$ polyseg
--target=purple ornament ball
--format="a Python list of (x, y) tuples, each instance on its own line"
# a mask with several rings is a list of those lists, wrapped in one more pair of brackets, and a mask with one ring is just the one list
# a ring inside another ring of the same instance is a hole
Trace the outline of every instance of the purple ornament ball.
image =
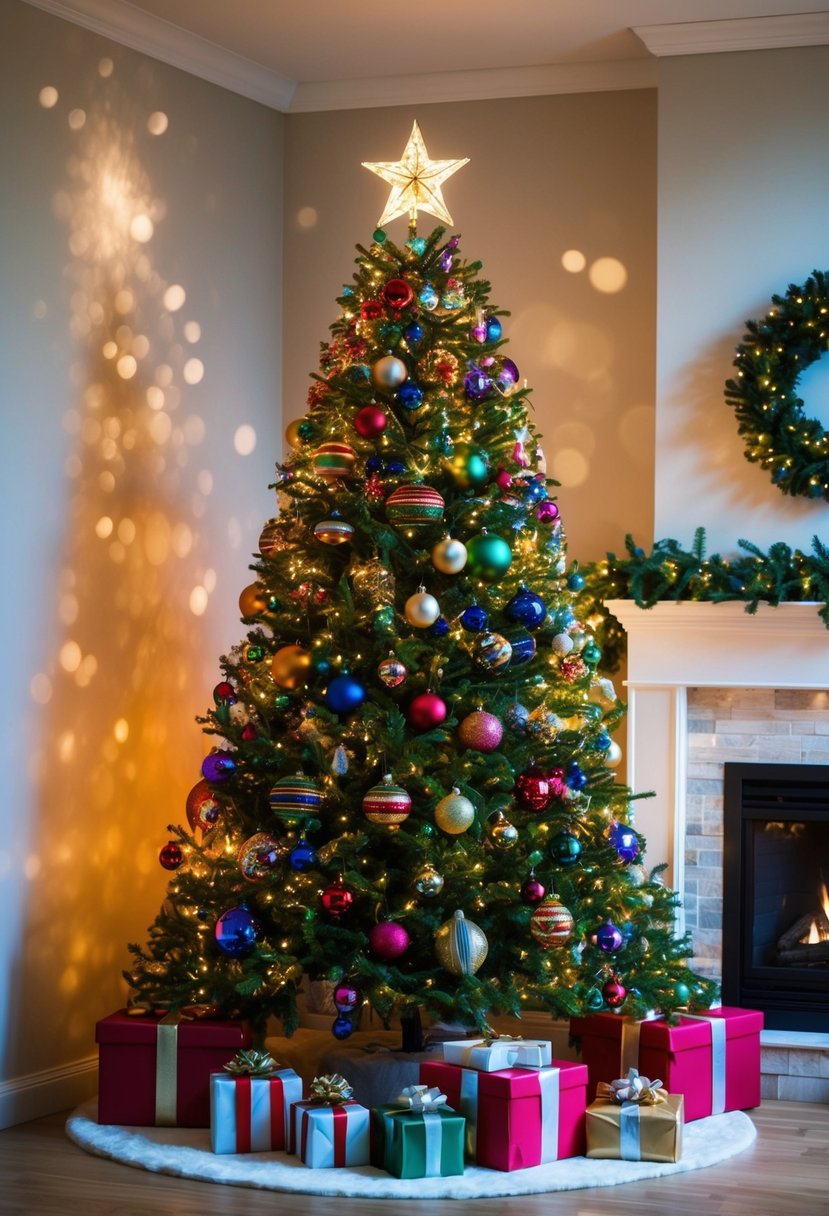
[(545, 897), (547, 892), (545, 887), (535, 876), (531, 876), (526, 879), (521, 888), (520, 894), (523, 902), (530, 906), (534, 906), (540, 903)]
[(467, 397), (474, 401), (484, 400), (490, 392), (492, 387), (492, 381), (489, 376), (480, 370), (473, 367), (464, 378), (464, 390)]
[(225, 782), (232, 778), (236, 770), (236, 762), (230, 753), (222, 751), (215, 751), (206, 756), (202, 763), (202, 775), (208, 781), (215, 783)]
[(551, 523), (558, 519), (559, 515), (559, 510), (557, 504), (550, 499), (539, 504), (536, 513), (536, 517), (540, 522)]
[(410, 938), (408, 933), (402, 925), (394, 921), (382, 921), (374, 926), (369, 933), (369, 949), (374, 958), (382, 962), (388, 962), (400, 957), (405, 953), (410, 944)]
[(602, 950), (609, 953), (618, 950), (621, 946), (624, 940), (621, 932), (612, 922), (608, 921), (601, 925), (596, 934), (597, 943)]
[(359, 994), (357, 990), (353, 985), (346, 982), (341, 982), (335, 988), (333, 994), (333, 999), (335, 1006), (339, 1012), (344, 1013), (349, 1012), (355, 1008), (359, 1002)]

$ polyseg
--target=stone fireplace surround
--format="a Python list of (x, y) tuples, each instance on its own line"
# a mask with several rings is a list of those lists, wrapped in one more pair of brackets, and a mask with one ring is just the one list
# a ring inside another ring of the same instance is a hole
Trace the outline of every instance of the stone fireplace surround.
[[(742, 602), (661, 602), (644, 611), (632, 601), (612, 600), (606, 605), (625, 627), (628, 639), (627, 781), (635, 792), (654, 791), (655, 797), (635, 802), (636, 825), (648, 841), (646, 864), (669, 863), (666, 880), (683, 898), (677, 929), (693, 933), (695, 969), (720, 979), (721, 975), (722, 911), (722, 833), (723, 765), (726, 761), (829, 764), (829, 633), (817, 613), (820, 605), (807, 603), (760, 605), (756, 614), (747, 614)], [(829, 1035), (766, 1030), (763, 1034), (763, 1096), (829, 1102)]]

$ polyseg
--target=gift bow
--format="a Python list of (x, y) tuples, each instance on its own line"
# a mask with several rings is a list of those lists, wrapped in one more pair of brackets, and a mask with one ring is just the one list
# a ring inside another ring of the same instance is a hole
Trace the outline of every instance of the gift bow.
[(666, 1100), (662, 1081), (658, 1079), (653, 1081), (639, 1074), (637, 1069), (630, 1068), (627, 1077), (615, 1080), (610, 1084), (600, 1082), (597, 1088), (597, 1097), (611, 1100), (619, 1104), (632, 1103), (644, 1106), (653, 1106)]
[(310, 1084), (310, 1101), (315, 1104), (320, 1105), (339, 1106), (351, 1100), (353, 1093), (353, 1088), (341, 1074), (336, 1073), (315, 1077)]
[(495, 1042), (523, 1042), (523, 1036), (517, 1035), (501, 1034), (489, 1027), (482, 1035), (487, 1046), (491, 1046)]
[(234, 1058), (223, 1066), (224, 1070), (235, 1076), (268, 1077), (277, 1067), (277, 1063), (268, 1052), (255, 1049), (242, 1049), (237, 1052)]
[(418, 1112), (433, 1111), (447, 1103), (447, 1098), (445, 1094), (441, 1093), (438, 1087), (430, 1087), (424, 1084), (417, 1084), (405, 1088), (396, 1100), (402, 1109), (408, 1109)]

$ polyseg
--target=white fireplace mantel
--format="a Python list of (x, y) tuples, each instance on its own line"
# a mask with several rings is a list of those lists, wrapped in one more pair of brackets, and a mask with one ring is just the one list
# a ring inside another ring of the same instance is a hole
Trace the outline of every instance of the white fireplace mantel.
[(820, 603), (761, 604), (755, 614), (746, 613), (743, 602), (661, 601), (649, 609), (642, 609), (631, 600), (607, 600), (606, 607), (624, 626), (628, 638), (627, 679), (628, 720), (627, 781), (635, 793), (654, 792), (655, 797), (635, 802), (636, 827), (648, 838), (648, 865), (668, 861), (667, 883), (682, 894), (684, 882), (687, 733), (687, 691), (689, 687), (802, 689), (829, 690), (829, 632), (818, 614)]

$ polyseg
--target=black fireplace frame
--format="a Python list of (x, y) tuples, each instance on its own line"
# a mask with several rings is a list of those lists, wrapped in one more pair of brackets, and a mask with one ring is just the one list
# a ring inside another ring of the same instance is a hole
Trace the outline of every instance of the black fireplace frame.
[[(756, 966), (751, 959), (752, 927), (748, 922), (753, 905), (753, 867), (743, 864), (753, 848), (752, 823), (770, 818), (769, 803), (775, 803), (774, 819), (801, 822), (829, 820), (829, 764), (750, 763), (726, 762), (724, 768), (723, 915), (723, 960), (722, 1003), (763, 1010), (766, 1028), (829, 1032), (829, 966), (816, 973), (814, 968)], [(817, 804), (820, 799), (809, 797), (807, 791), (822, 784), (826, 788), (823, 810)], [(744, 805), (748, 785), (749, 797), (762, 806)], [(799, 786), (802, 790), (802, 801), (798, 801)]]

